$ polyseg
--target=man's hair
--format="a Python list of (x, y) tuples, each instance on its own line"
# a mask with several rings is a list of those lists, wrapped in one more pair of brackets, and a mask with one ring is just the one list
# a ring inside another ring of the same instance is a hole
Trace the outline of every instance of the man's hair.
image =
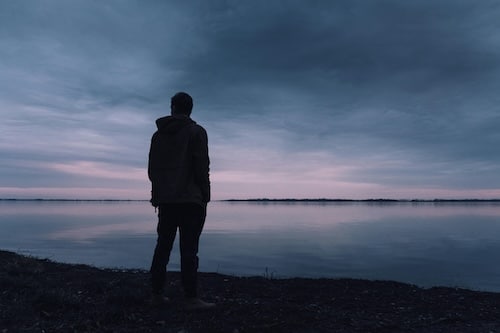
[(184, 92), (177, 92), (171, 99), (171, 105), (175, 107), (175, 113), (183, 114), (189, 116), (191, 113), (193, 106), (193, 102), (192, 97), (188, 94)]

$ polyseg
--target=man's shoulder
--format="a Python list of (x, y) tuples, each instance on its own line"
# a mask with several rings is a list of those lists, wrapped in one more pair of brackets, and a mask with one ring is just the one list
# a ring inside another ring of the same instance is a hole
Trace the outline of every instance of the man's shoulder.
[(157, 129), (152, 135), (151, 137), (152, 139), (158, 136), (159, 133)]
[(206, 135), (206, 131), (204, 127), (197, 123), (193, 121), (192, 125), (191, 123), (191, 128), (193, 132), (198, 133), (205, 133)]

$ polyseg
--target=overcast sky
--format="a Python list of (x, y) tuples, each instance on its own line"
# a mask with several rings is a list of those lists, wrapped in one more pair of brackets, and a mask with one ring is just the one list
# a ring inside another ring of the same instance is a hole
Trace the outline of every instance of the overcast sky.
[(150, 185), (146, 174), (147, 156), (155, 119), (168, 114), (171, 95), (184, 90), (194, 97), (193, 119), (208, 129), (213, 199), (239, 198), (500, 198), (500, 3), (496, 1), (447, 0), (233, 1), (26, 0), (0, 1), (0, 198), (116, 198), (149, 199)]

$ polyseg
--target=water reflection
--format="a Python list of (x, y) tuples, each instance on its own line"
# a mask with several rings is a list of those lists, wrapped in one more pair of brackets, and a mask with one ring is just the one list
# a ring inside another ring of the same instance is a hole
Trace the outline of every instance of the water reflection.
[[(500, 291), (500, 271), (495, 262), (500, 249), (500, 203), (450, 204), (418, 203), (368, 204), (364, 203), (282, 204), (233, 203), (215, 202), (210, 205), (205, 230), (201, 242), (201, 270), (241, 275), (255, 275), (272, 274), (278, 277), (347, 277), (397, 280), (426, 286), (443, 285)], [(86, 263), (102, 266), (148, 268), (154, 246), (156, 217), (154, 210), (147, 202), (0, 202), (0, 248), (22, 252), (62, 261)], [(179, 269), (178, 251), (176, 246), (169, 269)]]

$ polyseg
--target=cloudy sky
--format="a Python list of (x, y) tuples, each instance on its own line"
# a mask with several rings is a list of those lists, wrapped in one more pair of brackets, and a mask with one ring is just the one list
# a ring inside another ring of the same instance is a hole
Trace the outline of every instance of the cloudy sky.
[(194, 97), (193, 119), (205, 127), (209, 135), (213, 198), (419, 198), (500, 198), (500, 3), (496, 1), (435, 0), (241, 1), (26, 0), (0, 1), (0, 198), (116, 198), (149, 199), (150, 185), (146, 175), (147, 156), (155, 119), (169, 113), (169, 99), (176, 91), (186, 91)]

